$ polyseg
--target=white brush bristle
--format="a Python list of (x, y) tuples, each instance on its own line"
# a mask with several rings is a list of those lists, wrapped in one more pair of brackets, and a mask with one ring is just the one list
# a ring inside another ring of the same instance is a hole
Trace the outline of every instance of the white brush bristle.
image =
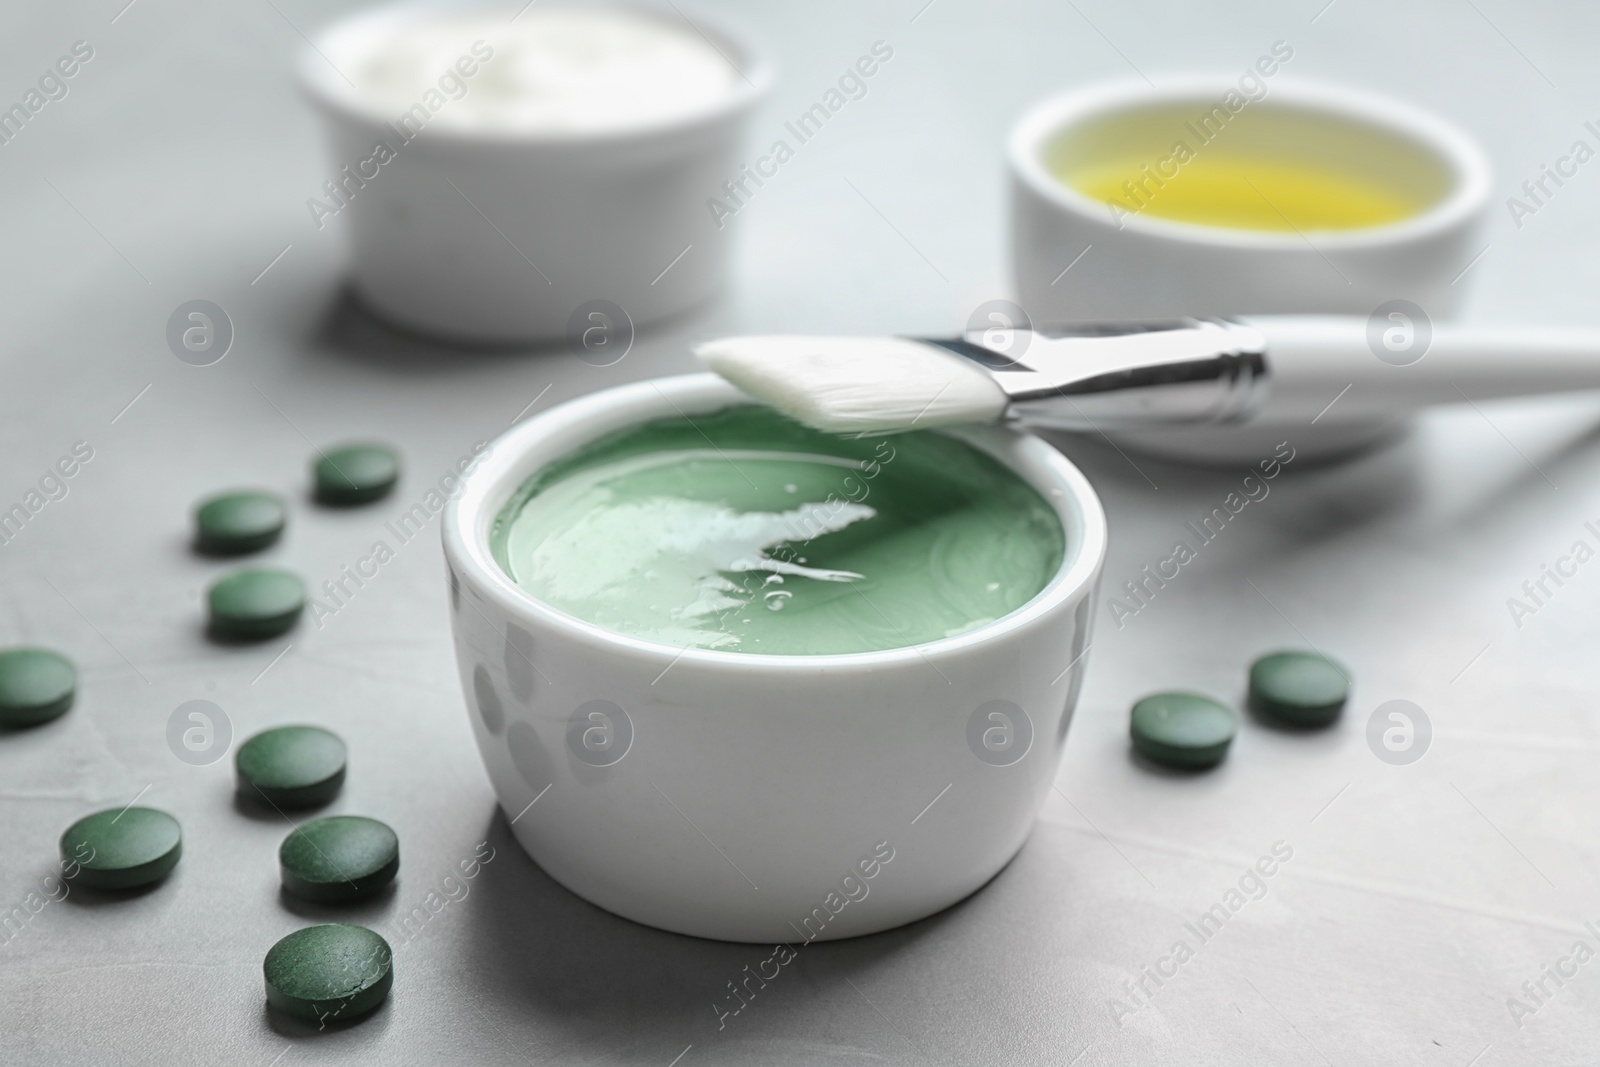
[(866, 434), (887, 433), (952, 424), (996, 421), (1004, 411), (1009, 399), (990, 375), (978, 366), (934, 346), (898, 338), (835, 336), (749, 336), (720, 339), (697, 346), (696, 355), (712, 370), (751, 395), (810, 426), (829, 432)]

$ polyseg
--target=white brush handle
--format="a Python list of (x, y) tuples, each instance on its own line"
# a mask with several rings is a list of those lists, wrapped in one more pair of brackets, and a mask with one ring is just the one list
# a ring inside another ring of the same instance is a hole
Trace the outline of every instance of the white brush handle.
[(933, 426), (1002, 420), (1028, 426), (1093, 432), (1254, 422), (1287, 423), (1386, 421), (1427, 406), (1600, 389), (1600, 330), (1432, 325), (1398, 315), (1374, 321), (1364, 316), (1263, 316), (1241, 319), (992, 328), (944, 338), (776, 337), (731, 338), (700, 347), (701, 357), (731, 382), (811, 425), (831, 432), (886, 433)]
[(1240, 320), (1264, 334), (1269, 384), (1266, 399), (1254, 418), (1265, 421), (1350, 421), (1391, 417), (1428, 406), (1577, 391), (1600, 390), (1600, 331), (1591, 329), (1445, 325), (1421, 326), (1401, 318), (1378, 325), (1369, 344), (1369, 320), (1351, 316), (1253, 316)]

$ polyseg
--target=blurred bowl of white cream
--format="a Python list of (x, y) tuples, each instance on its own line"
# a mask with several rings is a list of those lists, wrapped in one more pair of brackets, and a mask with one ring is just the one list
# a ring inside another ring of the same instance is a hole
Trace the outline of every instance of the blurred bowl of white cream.
[(352, 248), (352, 284), (366, 306), (396, 324), (435, 336), (491, 344), (567, 338), (601, 361), (624, 340), (616, 332), (686, 311), (715, 295), (727, 272), (730, 226), (707, 206), (740, 171), (739, 150), (747, 117), (772, 81), (770, 66), (741, 42), (694, 17), (624, 8), (566, 8), (531, 5), (500, 7), (393, 6), (369, 10), (341, 20), (317, 34), (299, 58), (300, 81), (328, 125), (332, 150), (328, 177), (306, 206), (315, 227), (345, 226)]

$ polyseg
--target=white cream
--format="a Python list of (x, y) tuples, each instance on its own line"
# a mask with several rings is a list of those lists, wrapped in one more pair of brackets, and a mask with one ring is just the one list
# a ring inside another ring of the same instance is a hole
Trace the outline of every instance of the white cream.
[(516, 133), (603, 132), (665, 123), (701, 111), (728, 95), (740, 75), (721, 54), (688, 25), (678, 26), (665, 19), (613, 9), (542, 9), (535, 4), (518, 16), (513, 8), (444, 13), (400, 23), (362, 42), (357, 55), (331, 57), (369, 105), (396, 120), (419, 104), (428, 109), (428, 124), (459, 130)]

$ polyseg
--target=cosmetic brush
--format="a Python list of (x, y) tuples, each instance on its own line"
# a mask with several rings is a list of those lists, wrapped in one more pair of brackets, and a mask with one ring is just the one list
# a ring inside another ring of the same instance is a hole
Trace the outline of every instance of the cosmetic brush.
[(742, 390), (815, 428), (840, 433), (877, 434), (964, 423), (1016, 422), (1042, 428), (1100, 430), (1256, 422), (1369, 421), (1390, 418), (1427, 406), (1600, 388), (1600, 330), (1412, 324), (1350, 316), (1290, 316), (1163, 323), (974, 331), (949, 339), (835, 336), (743, 336), (711, 341), (695, 348), (703, 363)]

